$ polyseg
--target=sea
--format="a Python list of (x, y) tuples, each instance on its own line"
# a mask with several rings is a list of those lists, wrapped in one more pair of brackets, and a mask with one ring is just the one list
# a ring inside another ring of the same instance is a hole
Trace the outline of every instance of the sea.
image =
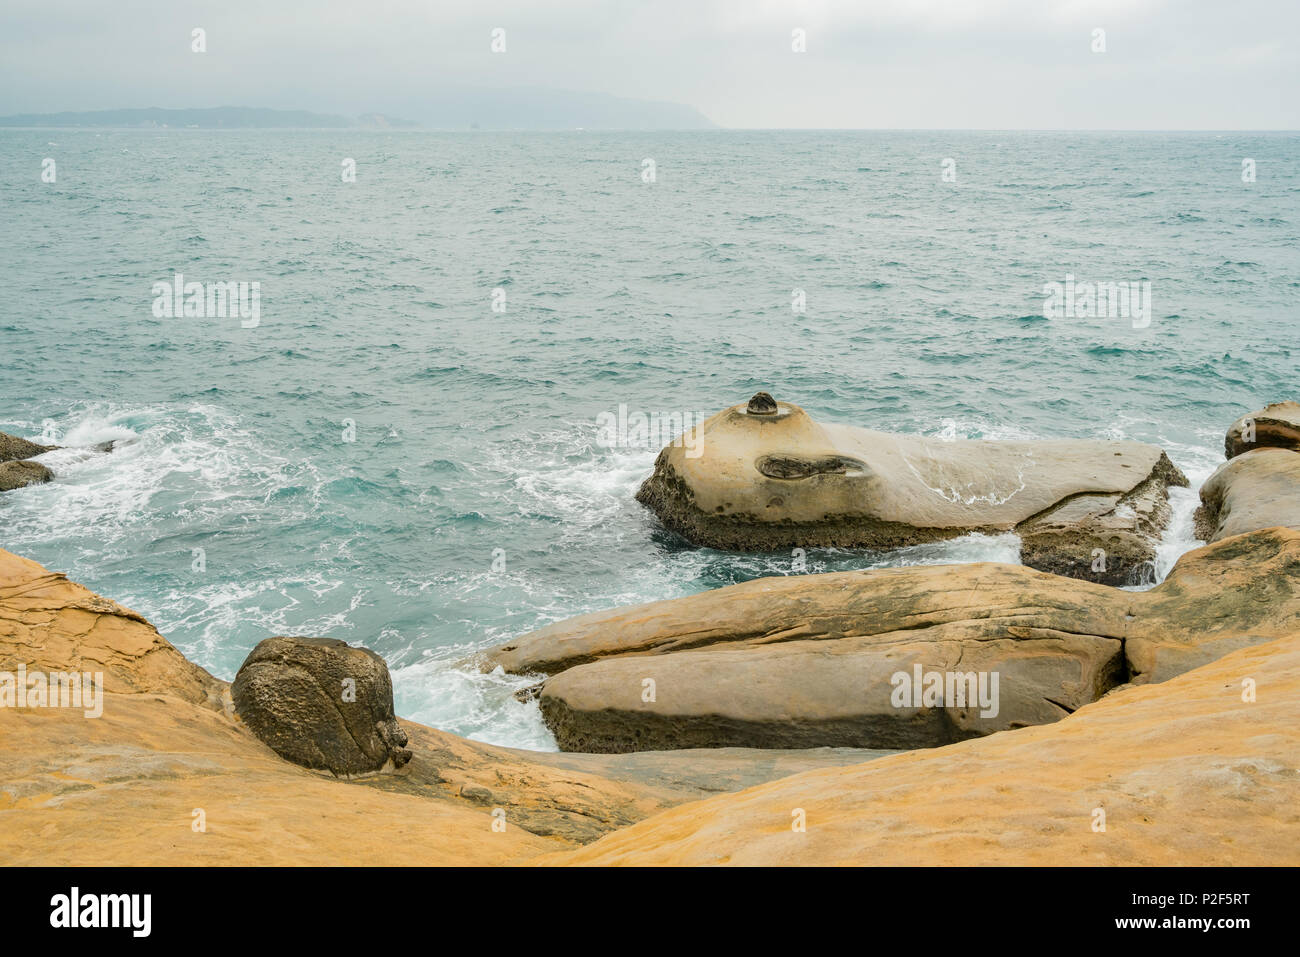
[[(1296, 394), (1300, 334), (1300, 133), (915, 132), (903, 131), (500, 132), (0, 130), (0, 430), (71, 447), (45, 456), (57, 480), (0, 496), (0, 544), (140, 612), (189, 657), (228, 680), (257, 642), (271, 635), (327, 635), (375, 649), (391, 664), (398, 714), (475, 739), (522, 748), (555, 749), (536, 707), (513, 696), (531, 679), (479, 671), (474, 652), (552, 622), (593, 610), (682, 596), (762, 576), (941, 562), (1018, 561), (1016, 536), (973, 537), (892, 551), (832, 550), (747, 555), (694, 547), (666, 530), (632, 497), (670, 431), (765, 390), (825, 421), (952, 439), (1124, 438), (1160, 444), (1193, 482), (1179, 491), (1155, 579), (1196, 543), (1191, 523), (1197, 488), (1223, 459), (1223, 431), (1239, 415)], [(1139, 315), (1118, 312), (1112, 299), (1052, 314), (1049, 291), (1067, 283), (1133, 289)], [(247, 283), (244, 313), (205, 298), (222, 283)], [(117, 439), (109, 455), (72, 448)], [(654, 425), (609, 429), (611, 420)]]

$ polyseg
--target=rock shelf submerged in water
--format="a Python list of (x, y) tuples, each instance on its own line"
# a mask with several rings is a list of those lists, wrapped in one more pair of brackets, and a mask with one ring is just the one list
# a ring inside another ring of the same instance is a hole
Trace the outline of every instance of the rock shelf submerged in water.
[(744, 551), (800, 547), (899, 547), (975, 533), (1022, 532), (1027, 566), (1111, 584), (1139, 583), (1170, 517), (1166, 488), (1187, 485), (1187, 480), (1158, 447), (1135, 442), (1086, 440), (1018, 441), (946, 441), (815, 422), (803, 409), (760, 393), (746, 406), (731, 406), (702, 423), (688, 440), (665, 446), (637, 496), (668, 527), (697, 545)]

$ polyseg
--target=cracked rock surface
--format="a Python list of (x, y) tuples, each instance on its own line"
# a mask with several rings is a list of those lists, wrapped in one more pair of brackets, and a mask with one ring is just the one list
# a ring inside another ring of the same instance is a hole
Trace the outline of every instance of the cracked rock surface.
[[(1300, 630), (1300, 530), (1272, 528), (1230, 538), (1183, 555), (1164, 582), (1147, 592), (1131, 592), (1000, 563), (892, 568), (758, 579), (682, 598), (582, 615), (527, 634), (486, 652), (484, 667), (550, 675), (539, 690), (541, 712), (563, 750), (606, 752), (709, 747), (792, 747), (925, 748), (1020, 727), (1054, 722), (1122, 685), (1163, 681), (1238, 649)], [(997, 712), (952, 698), (929, 703), (895, 699), (894, 675), (927, 672), (999, 675)]]

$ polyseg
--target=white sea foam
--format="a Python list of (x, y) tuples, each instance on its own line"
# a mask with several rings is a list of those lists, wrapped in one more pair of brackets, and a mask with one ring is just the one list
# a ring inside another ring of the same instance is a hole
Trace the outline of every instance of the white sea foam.
[(411, 664), (391, 669), (398, 713), (414, 721), (441, 728), (454, 728), (463, 736), (490, 744), (544, 751), (558, 750), (555, 740), (544, 724), (535, 702), (522, 702), (513, 697), (516, 693), (537, 683), (537, 676), (506, 675), (500, 667), (490, 672), (482, 672), (464, 660), (470, 648), (439, 648)]

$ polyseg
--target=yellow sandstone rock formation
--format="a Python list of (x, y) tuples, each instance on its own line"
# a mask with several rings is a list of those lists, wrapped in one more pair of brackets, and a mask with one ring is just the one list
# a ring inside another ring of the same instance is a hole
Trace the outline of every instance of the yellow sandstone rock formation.
[[(73, 708), (0, 708), (0, 864), (553, 864), (796, 863), (821, 864), (1300, 863), (1300, 629), (1286, 638), (1242, 649), (1166, 683), (1123, 688), (1057, 722), (928, 750), (891, 755), (822, 749), (807, 752), (724, 750), (619, 755), (533, 754), (484, 745), (403, 721), (414, 758), (398, 772), (344, 781), (285, 762), (249, 733), (227, 709), (228, 686), (188, 661), (140, 616), (26, 560), (0, 550), (0, 673), (16, 668), (100, 671), (108, 690), (98, 719)], [(1105, 810), (1105, 832), (1093, 831), (1097, 808)], [(1254, 682), (1254, 701), (1242, 700), (1246, 678)], [(801, 808), (807, 832), (791, 830)]]

